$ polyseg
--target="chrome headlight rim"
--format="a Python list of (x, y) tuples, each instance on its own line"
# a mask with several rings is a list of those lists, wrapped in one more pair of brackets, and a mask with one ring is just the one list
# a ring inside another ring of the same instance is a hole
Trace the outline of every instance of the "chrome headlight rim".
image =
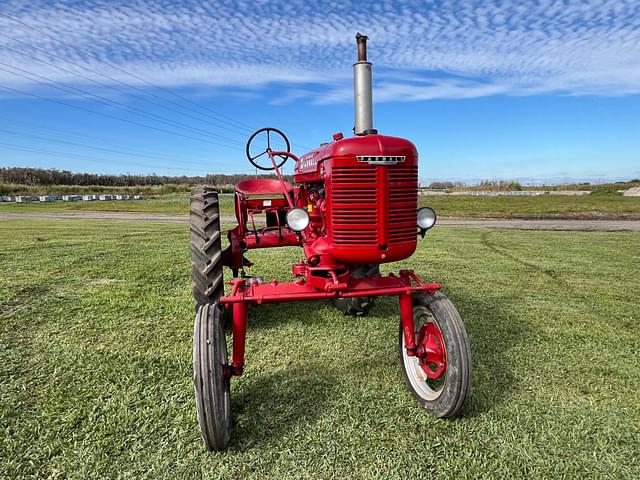
[(308, 227), (310, 222), (310, 218), (308, 213), (305, 209), (301, 208), (293, 208), (287, 212), (286, 217), (286, 222), (290, 229), (296, 232), (301, 232)]
[(437, 222), (437, 215), (434, 209), (430, 207), (420, 207), (417, 212), (417, 224), (420, 229), (424, 231), (431, 229)]

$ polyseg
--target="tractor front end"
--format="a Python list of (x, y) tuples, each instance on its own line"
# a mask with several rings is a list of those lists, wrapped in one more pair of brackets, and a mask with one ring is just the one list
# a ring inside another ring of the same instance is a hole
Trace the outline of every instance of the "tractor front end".
[[(191, 251), (193, 286), (197, 312), (194, 330), (194, 380), (201, 433), (208, 448), (217, 450), (227, 447), (231, 434), (230, 379), (243, 373), (249, 305), (297, 301), (328, 300), (344, 313), (350, 315), (367, 315), (378, 296), (397, 296), (399, 301), (399, 355), (406, 384), (421, 406), (441, 419), (460, 414), (470, 389), (471, 360), (469, 344), (463, 322), (453, 304), (442, 294), (438, 283), (423, 281), (413, 270), (401, 270), (398, 274), (380, 275), (379, 265), (408, 258), (415, 252), (418, 241), (436, 222), (435, 212), (428, 207), (418, 208), (418, 152), (409, 140), (379, 134), (372, 126), (371, 64), (367, 59), (367, 37), (357, 34), (358, 60), (354, 67), (355, 119), (354, 136), (346, 139), (341, 133), (333, 134), (333, 141), (299, 157), (291, 152), (289, 140), (281, 131), (273, 128), (260, 129), (250, 137), (246, 149), (247, 158), (256, 168), (275, 171), (276, 179), (245, 180), (236, 186), (235, 207), (238, 225), (227, 233), (230, 245), (222, 251), (217, 191), (206, 188), (193, 194), (191, 210)], [(291, 265), (293, 280), (284, 282), (248, 275), (245, 269), (253, 265), (246, 256), (252, 249), (299, 245), (304, 250), (304, 259)], [(293, 186), (282, 177), (280, 168), (289, 159), (296, 161)], [(224, 311), (231, 320), (232, 352), (229, 360), (223, 321)], [(233, 277), (225, 296), (222, 267), (229, 267)]]
[[(316, 151), (301, 157), (300, 165), (316, 165), (324, 194), (317, 202), (311, 204), (314, 212), (318, 208), (324, 221), (315, 241), (306, 249), (309, 256), (327, 257), (335, 262), (347, 265), (360, 264), (379, 264), (397, 261), (411, 256), (416, 249), (418, 228), (417, 220), (418, 170), (416, 148), (412, 143), (404, 139), (376, 134), (336, 140)], [(297, 184), (310, 174), (301, 166), (296, 172), (295, 177)]]

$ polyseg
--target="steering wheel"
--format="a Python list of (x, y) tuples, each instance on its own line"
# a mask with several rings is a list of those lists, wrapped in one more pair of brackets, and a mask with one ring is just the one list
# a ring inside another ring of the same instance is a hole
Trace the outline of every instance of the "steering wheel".
[[(250, 137), (246, 145), (246, 155), (250, 163), (260, 170), (275, 170), (268, 153), (271, 151), (283, 151), (290, 152), (290, 144), (288, 139), (285, 134), (276, 128), (268, 127), (255, 131)], [(283, 160), (276, 164), (279, 169), (286, 161), (289, 157), (284, 155), (276, 155)], [(266, 143), (266, 148), (262, 148)]]

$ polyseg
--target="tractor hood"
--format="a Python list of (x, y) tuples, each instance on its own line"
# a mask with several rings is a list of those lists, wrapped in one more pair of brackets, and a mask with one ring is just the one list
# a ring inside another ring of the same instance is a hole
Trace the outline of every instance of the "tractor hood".
[(374, 134), (373, 135), (359, 136), (338, 140), (324, 145), (303, 155), (295, 168), (295, 175), (302, 175), (306, 177), (310, 175), (319, 175), (321, 165), (326, 159), (342, 157), (355, 157), (363, 163), (384, 164), (409, 161), (412, 165), (416, 163), (418, 155), (415, 145), (406, 139), (390, 136)]

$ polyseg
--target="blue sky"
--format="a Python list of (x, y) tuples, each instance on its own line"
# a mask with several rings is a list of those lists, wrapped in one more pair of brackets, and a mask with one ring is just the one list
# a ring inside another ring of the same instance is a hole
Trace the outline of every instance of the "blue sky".
[(252, 129), (272, 125), (285, 131), (293, 142), (296, 154), (330, 139), (333, 132), (349, 133), (353, 125), (352, 63), (355, 59), (355, 31), (369, 35), (369, 56), (374, 65), (374, 126), (382, 133), (407, 137), (419, 147), (421, 179), (475, 180), (493, 178), (528, 181), (599, 180), (640, 177), (640, 1), (380, 1), (374, 2), (264, 1), (178, 2), (151, 0), (133, 2), (93, 1), (44, 2), (0, 1), (0, 166), (34, 166), (92, 172), (183, 174), (252, 172), (244, 156), (244, 142)]

